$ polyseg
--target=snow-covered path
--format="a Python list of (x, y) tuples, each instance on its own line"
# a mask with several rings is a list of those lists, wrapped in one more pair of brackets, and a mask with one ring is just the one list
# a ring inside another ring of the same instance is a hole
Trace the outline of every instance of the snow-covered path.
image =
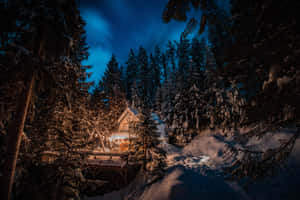
[(225, 181), (220, 171), (210, 167), (211, 164), (209, 155), (193, 155), (185, 151), (185, 149), (179, 149), (169, 144), (165, 144), (164, 148), (167, 150), (167, 159), (168, 169), (166, 175), (163, 180), (153, 184), (150, 188), (146, 189), (140, 199), (141, 200), (177, 200), (184, 199), (188, 200), (205, 199), (224, 199), (225, 196), (228, 199), (247, 199), (245, 193), (238, 187)]
[(184, 199), (188, 200), (205, 199), (219, 200), (224, 198), (233, 200), (236, 199), (245, 199), (241, 192), (239, 192), (229, 184), (224, 181), (222, 177), (202, 175), (190, 169), (182, 167), (176, 167), (170, 171), (163, 181), (155, 184), (152, 187), (145, 191), (141, 198), (143, 200), (179, 200)]

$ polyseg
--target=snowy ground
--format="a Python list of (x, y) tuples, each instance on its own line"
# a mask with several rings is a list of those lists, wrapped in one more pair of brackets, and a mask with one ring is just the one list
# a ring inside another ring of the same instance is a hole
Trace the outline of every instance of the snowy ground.
[(181, 199), (192, 200), (201, 199), (224, 199), (224, 197), (231, 200), (238, 199), (247, 199), (247, 198), (242, 189), (238, 188), (236, 185), (228, 183), (224, 180), (222, 171), (216, 167), (216, 163), (225, 162), (222, 157), (223, 153), (226, 149), (225, 144), (217, 141), (214, 137), (208, 136), (203, 136), (196, 139), (183, 149), (178, 149), (171, 145), (165, 143), (164, 148), (168, 151), (167, 161), (168, 167), (167, 174), (163, 180), (154, 184), (145, 190), (139, 200), (177, 200)]
[[(175, 200), (183, 199), (187, 200), (206, 199), (212, 200), (217, 199), (228, 199), (232, 200), (237, 199), (277, 200), (282, 199), (298, 199), (298, 188), (300, 184), (300, 139), (298, 139), (287, 163), (287, 168), (279, 172), (276, 176), (257, 181), (254, 183), (248, 184), (246, 188), (243, 180), (238, 182), (231, 182), (226, 180), (222, 171), (223, 167), (231, 163), (235, 158), (227, 154), (228, 144), (242, 148), (236, 144), (229, 138), (225, 138), (219, 135), (208, 132), (196, 138), (188, 145), (181, 150), (169, 144), (163, 144), (164, 149), (167, 151), (167, 160), (168, 168), (165, 176), (162, 180), (151, 185), (138, 192), (137, 198), (128, 198), (128, 194), (132, 193), (133, 186), (100, 197), (94, 198), (94, 200), (119, 199), (159, 200)], [(289, 138), (294, 131), (283, 130), (276, 133), (268, 133), (265, 137), (258, 139), (252, 139), (246, 144), (247, 148), (258, 150), (264, 150), (277, 147), (280, 140)]]

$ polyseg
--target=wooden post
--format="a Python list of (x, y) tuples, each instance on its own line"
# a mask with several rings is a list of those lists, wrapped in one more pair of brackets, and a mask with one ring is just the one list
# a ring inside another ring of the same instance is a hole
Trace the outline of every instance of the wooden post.
[(11, 196), (12, 187), (13, 187), (15, 173), (17, 160), (21, 141), (23, 131), (25, 122), (30, 101), (34, 84), (35, 78), (33, 74), (29, 72), (28, 78), (25, 82), (25, 89), (18, 103), (18, 106), (16, 112), (15, 118), (8, 130), (7, 156), (4, 166), (5, 166), (3, 174), (3, 186), (2, 190), (3, 194), (2, 193), (3, 200), (9, 200)]

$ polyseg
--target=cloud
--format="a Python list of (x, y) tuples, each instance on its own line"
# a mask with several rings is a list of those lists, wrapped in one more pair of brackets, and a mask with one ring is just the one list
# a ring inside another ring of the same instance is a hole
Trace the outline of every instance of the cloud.
[(112, 53), (116, 55), (119, 63), (123, 64), (126, 62), (130, 47), (137, 51), (141, 44), (147, 49), (148, 53), (152, 52), (156, 44), (163, 48), (165, 47), (168, 40), (179, 40), (180, 34), (184, 29), (186, 23), (181, 23), (173, 21), (168, 24), (162, 23), (161, 15), (163, 8), (167, 0), (159, 1), (154, 3), (151, 1), (129, 0), (103, 0), (99, 1), (95, 0), (86, 0), (81, 3), (80, 11), (83, 18), (87, 23), (85, 28), (87, 32), (87, 42), (90, 47), (90, 55), (87, 61), (83, 62), (83, 64), (93, 65), (91, 71), (93, 74), (90, 80), (97, 81), (100, 79), (104, 71)]
[(81, 64), (85, 65), (89, 65), (94, 66), (88, 71), (93, 73), (92, 75), (88, 81), (93, 81), (98, 82), (101, 78), (102, 77), (106, 67), (106, 65), (111, 57), (112, 53), (110, 50), (103, 48), (100, 46), (96, 46), (98, 47), (93, 47), (89, 49), (90, 56), (89, 56), (88, 60), (85, 61)]
[(100, 12), (99, 11), (92, 8), (83, 8), (81, 12), (82, 14), (83, 19), (87, 22), (87, 24), (85, 28), (87, 32), (88, 40), (89, 44), (95, 44), (100, 43), (107, 44), (107, 40), (111, 40), (111, 29), (109, 24), (107, 20), (103, 17), (102, 17)]
[(183, 32), (185, 28), (185, 23), (173, 22), (169, 23), (171, 24), (155, 23), (151, 23), (147, 25), (143, 31), (143, 33), (139, 32), (135, 32), (135, 38), (138, 44), (142, 45), (149, 51), (153, 51), (155, 46), (155, 45), (159, 45), (160, 47), (164, 49), (165, 48), (168, 41), (179, 40), (181, 32)]
[(87, 23), (85, 28), (87, 36), (87, 40), (89, 47), (90, 45), (89, 54), (90, 54), (87, 60), (82, 63), (84, 65), (89, 65), (93, 67), (88, 71), (93, 73), (92, 74), (88, 81), (94, 81), (97, 83), (102, 77), (105, 70), (107, 64), (112, 54), (111, 46), (110, 43), (112, 38), (112, 34), (110, 25), (106, 19), (102, 16), (100, 11), (90, 7), (81, 9), (81, 14), (83, 18)]
[(126, 0), (103, 0), (103, 3), (110, 9), (113, 14), (119, 18), (119, 20), (123, 21), (127, 21), (129, 17), (133, 15), (133, 14), (130, 9), (130, 5), (127, 0), (127, 3)]

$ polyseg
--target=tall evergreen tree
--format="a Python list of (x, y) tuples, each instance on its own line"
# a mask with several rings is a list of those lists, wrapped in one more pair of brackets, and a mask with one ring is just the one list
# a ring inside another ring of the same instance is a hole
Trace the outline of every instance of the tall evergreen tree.
[(182, 88), (183, 88), (187, 87), (186, 82), (187, 84), (187, 79), (189, 75), (190, 63), (190, 45), (189, 40), (183, 37), (183, 35), (181, 35), (181, 38), (179, 43), (177, 43), (177, 47), (178, 65), (177, 73), (178, 84), (177, 86), (179, 90)]
[(154, 70), (154, 79), (156, 87), (160, 87), (161, 83), (161, 79), (162, 65), (162, 56), (159, 46), (155, 46), (154, 56), (156, 64)]
[(160, 68), (159, 60), (151, 54), (150, 55), (150, 63), (149, 76), (149, 80), (151, 83), (151, 87), (149, 89), (150, 91), (151, 103), (154, 103), (156, 91), (160, 86), (161, 85), (160, 80), (161, 69)]
[(166, 55), (169, 65), (170, 63), (170, 67), (172, 70), (172, 72), (174, 72), (176, 68), (175, 55), (176, 57), (176, 48), (174, 44), (170, 41), (168, 41), (166, 53)]
[[(158, 147), (159, 142), (156, 124), (152, 118), (151, 112), (149, 108), (148, 109), (145, 103), (142, 109), (142, 113), (139, 115), (140, 121), (136, 126), (134, 131), (137, 136), (138, 134), (138, 139), (134, 145), (134, 151), (131, 153), (135, 161), (140, 161), (142, 164), (142, 169), (146, 171), (146, 174), (150, 174), (151, 177), (155, 176), (156, 177), (162, 177), (166, 163), (165, 162), (165, 153), (162, 149)], [(142, 101), (147, 101), (147, 98)]]
[(104, 91), (107, 97), (107, 101), (108, 107), (107, 116), (109, 116), (110, 120), (110, 129), (114, 128), (117, 124), (117, 120), (120, 115), (124, 111), (126, 103), (125, 101), (126, 99), (124, 91), (124, 87), (122, 83), (123, 82), (122, 77), (122, 72), (118, 65), (116, 58), (113, 54), (109, 62), (102, 78), (103, 86)]
[(113, 54), (108, 64), (103, 76), (103, 81), (104, 89), (107, 94), (107, 95), (112, 96), (118, 91), (122, 91), (122, 74), (115, 56)]
[(156, 69), (158, 64), (157, 64), (156, 60), (152, 54), (152, 52), (149, 57), (150, 64), (149, 65), (150, 69), (149, 67), (149, 77), (150, 85), (149, 89), (150, 95), (149, 95), (151, 102), (152, 103), (155, 97), (155, 93), (157, 85), (156, 80), (156, 72), (155, 68)]
[(156, 65), (155, 64), (154, 69), (152, 69), (154, 72), (154, 78), (155, 86), (156, 88), (161, 86), (161, 80), (162, 64), (162, 57), (161, 52), (159, 46), (156, 46), (155, 48), (154, 57)]
[[(33, 110), (37, 110), (31, 108), (34, 102), (43, 92), (47, 91), (45, 84), (51, 85), (52, 94), (67, 91), (68, 86), (78, 80), (83, 68), (78, 62), (86, 57), (87, 54), (84, 39), (83, 22), (81, 18), (75, 1), (29, 1), (22, 3), (14, 1), (5, 2), (1, 8), (1, 13), (7, 13), (6, 17), (7, 19), (5, 27), (10, 27), (1, 34), (5, 37), (0, 39), (2, 44), (1, 62), (1, 88), (5, 88), (5, 83), (8, 78), (15, 81), (8, 86), (13, 89), (16, 85), (20, 90), (16, 96), (20, 96), (15, 104), (17, 109), (9, 112), (14, 115), (13, 123), (6, 134), (8, 138), (4, 176), (5, 178), (2, 198), (9, 199), (11, 194), (21, 139), (28, 114), (28, 110), (30, 110), (30, 115), (33, 116)], [(4, 94), (10, 95), (14, 93), (8, 92)], [(73, 73), (77, 71), (77, 75)], [(21, 85), (17, 86), (19, 82)]]
[[(150, 74), (149, 71), (148, 56), (146, 50), (141, 46), (139, 49), (138, 58), (139, 72), (139, 79), (137, 83), (139, 90), (140, 96), (144, 98), (150, 99), (150, 83), (151, 85), (149, 74)], [(151, 103), (149, 102), (143, 102), (146, 103)]]
[(203, 39), (200, 42), (198, 39), (194, 38), (192, 41), (191, 48), (191, 63), (189, 81), (189, 86), (191, 86), (195, 84), (200, 90), (203, 89), (204, 85), (204, 76), (205, 68), (204, 70), (205, 58), (205, 43)]
[(161, 57), (162, 59), (161, 58), (162, 64), (163, 73), (162, 71), (163, 75), (163, 81), (167, 80), (169, 76), (168, 76), (170, 72), (169, 68), (167, 64), (167, 61), (166, 54), (163, 53)]
[(128, 100), (131, 101), (132, 99), (132, 90), (133, 84), (137, 81), (138, 75), (138, 70), (137, 59), (135, 55), (133, 50), (131, 48), (130, 51), (127, 62), (126, 63), (127, 67), (126, 68), (126, 76), (125, 80), (126, 88), (126, 95)]

